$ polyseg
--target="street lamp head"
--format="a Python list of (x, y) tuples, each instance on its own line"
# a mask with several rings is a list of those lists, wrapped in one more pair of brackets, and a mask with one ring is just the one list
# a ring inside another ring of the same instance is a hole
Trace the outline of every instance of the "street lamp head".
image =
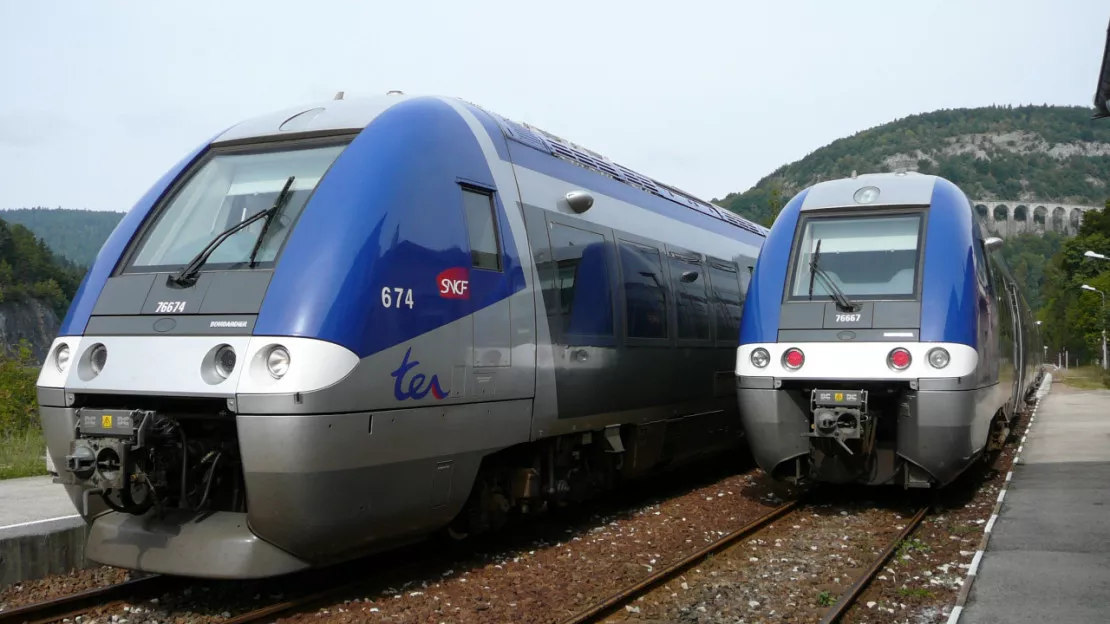
[(1086, 284), (1083, 284), (1081, 287), (1082, 289), (1091, 291), (1095, 291), (1098, 290), (1093, 287)]
[(1092, 258), (1103, 259), (1109, 259), (1105, 255), (1097, 253), (1091, 250), (1087, 250), (1084, 254), (1084, 256)]

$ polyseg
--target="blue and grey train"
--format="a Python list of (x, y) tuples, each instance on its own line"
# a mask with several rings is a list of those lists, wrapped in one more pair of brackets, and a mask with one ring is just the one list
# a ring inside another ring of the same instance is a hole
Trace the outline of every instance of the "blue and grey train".
[(499, 527), (507, 518), (570, 503), (709, 453), (743, 446), (735, 393), (734, 360), (746, 288), (767, 229), (541, 130), (514, 122), (460, 99), (389, 94), (378, 98), (335, 100), (258, 117), (231, 127), (183, 158), (138, 201), (107, 240), (76, 295), (37, 382), (41, 414), (57, 476), (88, 523), (87, 558), (119, 567), (195, 577), (254, 578), (283, 574), (398, 546), (433, 534), (462, 538)]
[(857, 176), (818, 183), (793, 196), (774, 222), (755, 268), (742, 320), (736, 368), (740, 413), (757, 465), (777, 479), (802, 484), (823, 483), (943, 488), (1005, 441), (1016, 413), (1042, 374), (1042, 338), (1025, 299), (998, 251), (1002, 239), (985, 238), (967, 196), (949, 180), (912, 171)]

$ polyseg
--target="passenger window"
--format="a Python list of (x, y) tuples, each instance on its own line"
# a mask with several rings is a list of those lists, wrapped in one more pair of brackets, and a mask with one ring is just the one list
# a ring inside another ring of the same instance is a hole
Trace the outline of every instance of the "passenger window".
[(472, 260), (472, 267), (496, 271), (501, 271), (501, 257), (497, 225), (494, 209), (492, 194), (464, 188), (462, 192)]
[[(669, 259), (674, 288), (676, 295), (677, 337), (681, 339), (710, 340), (710, 319), (707, 301), (707, 277), (705, 269), (698, 260), (672, 254)], [(683, 281), (686, 275), (692, 276), (694, 281)]]
[(558, 293), (559, 307), (553, 314), (561, 319), (560, 324), (566, 344), (580, 344), (580, 336), (613, 336), (613, 310), (606, 254), (605, 238), (599, 234), (552, 222), (550, 233), (551, 247), (555, 265), (553, 286)]
[(717, 340), (730, 343), (734, 343), (738, 341), (741, 316), (748, 278), (744, 280), (743, 287), (738, 279), (739, 275), (734, 265), (727, 265), (711, 262), (710, 271), (714, 306), (716, 313)]
[(631, 338), (649, 338), (664, 339), (668, 338), (667, 299), (660, 254), (657, 249), (625, 241), (620, 241), (619, 248), (623, 276), (627, 318), (627, 335)]

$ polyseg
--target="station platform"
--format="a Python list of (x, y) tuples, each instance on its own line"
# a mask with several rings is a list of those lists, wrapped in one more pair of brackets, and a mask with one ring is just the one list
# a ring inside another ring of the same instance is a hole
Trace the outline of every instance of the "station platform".
[(964, 605), (953, 612), (949, 623), (971, 624), (1067, 622), (1077, 623), (1110, 621), (1106, 606), (1110, 603), (1110, 390), (1081, 390), (1048, 377), (1039, 391), (1041, 398), (993, 522), (989, 523), (985, 549), (976, 555), (969, 574), (970, 587)]
[(87, 566), (83, 551), (86, 534), (86, 527), (61, 485), (53, 484), (50, 475), (15, 479), (0, 480), (0, 588), (16, 582), (35, 579)]

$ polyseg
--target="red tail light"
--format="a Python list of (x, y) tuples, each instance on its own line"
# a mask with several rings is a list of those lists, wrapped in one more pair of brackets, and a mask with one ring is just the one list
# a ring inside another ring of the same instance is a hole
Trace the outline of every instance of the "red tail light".
[(912, 360), (911, 355), (908, 350), (900, 347), (892, 350), (888, 356), (888, 365), (895, 370), (905, 370), (910, 364)]
[(802, 351), (796, 348), (789, 348), (784, 355), (783, 362), (785, 367), (794, 370), (800, 368), (804, 362), (804, 355)]

